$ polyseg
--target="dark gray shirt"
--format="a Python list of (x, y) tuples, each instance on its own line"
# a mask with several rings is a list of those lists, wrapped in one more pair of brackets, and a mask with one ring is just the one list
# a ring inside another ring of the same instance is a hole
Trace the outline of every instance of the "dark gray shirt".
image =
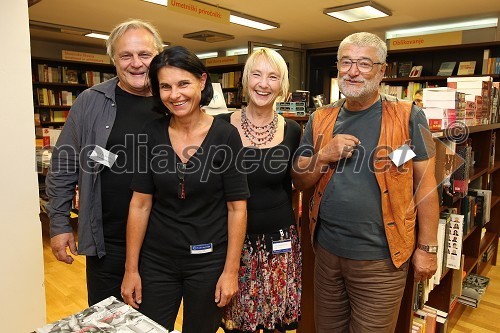
[[(317, 236), (317, 240), (321, 246), (330, 252), (342, 257), (358, 260), (374, 260), (390, 258), (387, 240), (384, 232), (381, 207), (380, 190), (373, 169), (373, 154), (379, 140), (382, 117), (382, 105), (380, 99), (367, 110), (352, 112), (342, 107), (339, 113), (334, 129), (333, 135), (342, 133), (356, 136), (361, 143), (354, 152), (351, 158), (339, 161), (335, 174), (330, 180), (326, 188), (321, 202), (319, 214), (320, 221)], [(413, 161), (426, 160), (435, 153), (427, 150), (424, 139), (419, 128), (419, 124), (428, 130), (426, 116), (420, 108), (412, 106), (409, 128), (412, 148), (416, 155)], [(311, 156), (312, 148), (312, 123), (314, 113), (306, 126), (298, 154), (304, 156)]]
[(99, 174), (103, 166), (90, 159), (90, 155), (97, 145), (105, 148), (115, 120), (117, 111), (115, 93), (115, 89), (118, 83), (118, 79), (114, 78), (83, 91), (77, 98), (72, 106), (67, 120), (60, 135), (52, 155), (51, 166), (46, 179), (46, 192), (49, 198), (47, 209), (50, 220), (50, 236), (72, 232), (72, 228), (69, 222), (69, 215), (75, 190), (75, 185), (79, 184), (78, 250), (78, 254), (105, 256), (102, 214), (101, 187)]

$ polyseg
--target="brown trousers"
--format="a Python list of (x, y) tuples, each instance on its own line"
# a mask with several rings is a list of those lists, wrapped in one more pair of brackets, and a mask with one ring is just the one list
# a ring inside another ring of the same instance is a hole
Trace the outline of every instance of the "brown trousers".
[(330, 253), (316, 243), (315, 269), (314, 275), (316, 333), (393, 333), (396, 325), (400, 305), (405, 286), (408, 267), (408, 261), (398, 269), (393, 265), (391, 259), (367, 261), (342, 258)]

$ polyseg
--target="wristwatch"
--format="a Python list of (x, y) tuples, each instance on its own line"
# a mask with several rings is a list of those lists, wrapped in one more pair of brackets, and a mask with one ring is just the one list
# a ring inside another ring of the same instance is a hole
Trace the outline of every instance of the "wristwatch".
[(424, 251), (428, 253), (436, 254), (438, 251), (438, 246), (436, 245), (429, 245), (417, 243), (417, 248)]

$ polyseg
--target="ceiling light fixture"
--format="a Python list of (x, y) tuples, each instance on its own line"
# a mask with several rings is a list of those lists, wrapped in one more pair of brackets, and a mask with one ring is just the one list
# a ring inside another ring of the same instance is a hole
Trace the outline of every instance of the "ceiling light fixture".
[(227, 50), (226, 52), (226, 56), (243, 55), (248, 54), (248, 48), (238, 48), (240, 49), (235, 49)]
[(218, 52), (206, 52), (208, 53), (204, 53), (196, 54), (199, 59), (204, 59), (217, 57), (218, 56)]
[(386, 39), (415, 36), (420, 35), (459, 31), (477, 29), (483, 28), (498, 27), (498, 18), (487, 18), (489, 19), (484, 19), (461, 22), (444, 24), (424, 26), (424, 27), (413, 28), (396, 30), (388, 31), (386, 33)]
[(245, 14), (233, 11), (230, 11), (230, 22), (241, 25), (260, 30), (268, 30), (278, 28), (281, 26), (277, 23), (273, 22), (262, 19)]
[(109, 37), (109, 35), (104, 33), (90, 32), (92, 33), (88, 33), (84, 35), (87, 37), (89, 37), (94, 38), (107, 40)]
[(354, 22), (371, 19), (385, 17), (392, 15), (391, 11), (371, 1), (365, 1), (361, 2), (324, 9), (323, 13), (338, 19), (349, 23)]

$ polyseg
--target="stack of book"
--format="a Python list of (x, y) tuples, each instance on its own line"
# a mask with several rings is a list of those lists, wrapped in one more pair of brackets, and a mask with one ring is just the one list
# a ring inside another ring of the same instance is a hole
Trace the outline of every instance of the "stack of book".
[(467, 106), (470, 114), (474, 111), (475, 117), (475, 121), (472, 125), (481, 125), (490, 123), (490, 110), (492, 101), (491, 97), (492, 89), (492, 84), (493, 78), (490, 76), (485, 76), (481, 77), (461, 77), (447, 78), (447, 86), (465, 94), (465, 101), (472, 102)]
[(424, 88), (423, 93), (423, 110), (428, 120), (430, 129), (433, 130), (439, 130), (451, 127), (455, 122), (460, 121), (465, 122), (465, 94), (458, 92), (457, 90), (444, 87), (445, 88)]
[(485, 292), (490, 280), (489, 278), (484, 276), (478, 275), (472, 273), (466, 276), (462, 284), (462, 294), (458, 298), (458, 302), (471, 307), (476, 308)]

